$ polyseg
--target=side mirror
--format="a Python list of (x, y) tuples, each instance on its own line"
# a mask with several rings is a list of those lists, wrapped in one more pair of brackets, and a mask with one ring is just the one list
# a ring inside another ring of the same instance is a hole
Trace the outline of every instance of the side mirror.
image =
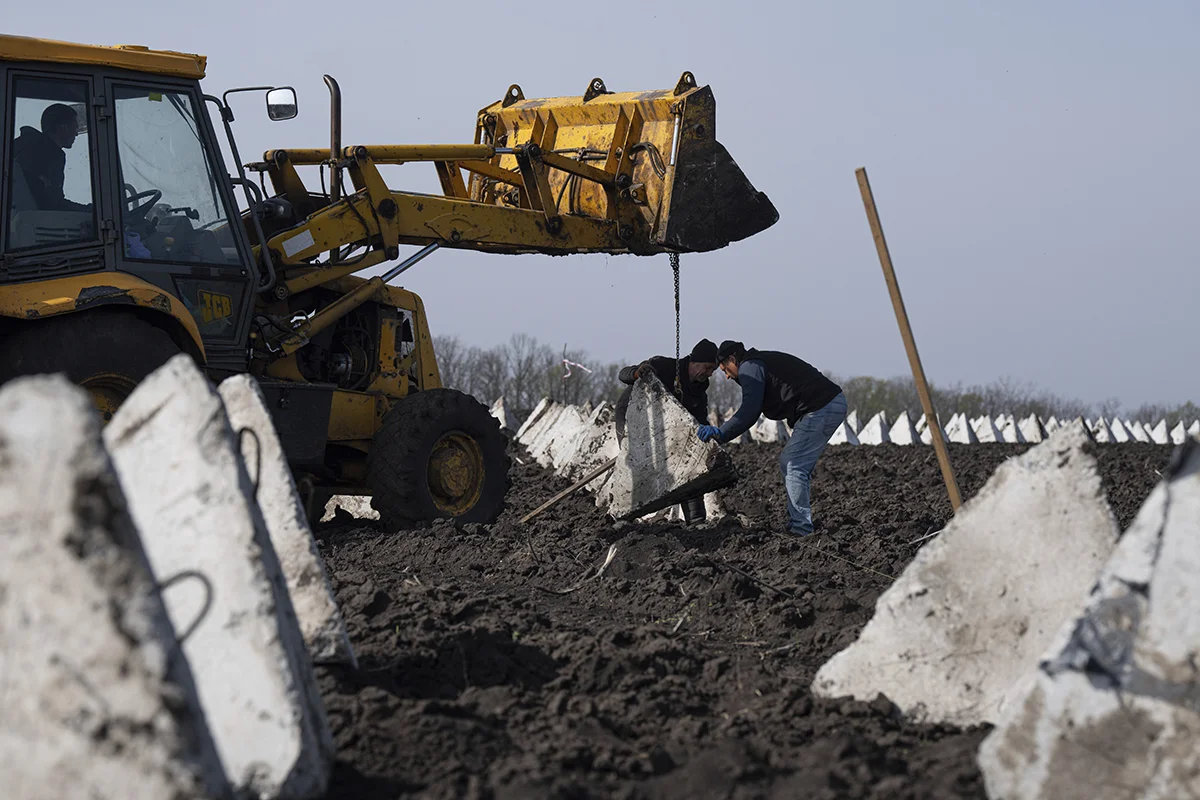
[(298, 112), (296, 95), (294, 89), (290, 87), (282, 87), (269, 90), (266, 95), (266, 100), (268, 117), (273, 121), (279, 121), (292, 119), (296, 117)]

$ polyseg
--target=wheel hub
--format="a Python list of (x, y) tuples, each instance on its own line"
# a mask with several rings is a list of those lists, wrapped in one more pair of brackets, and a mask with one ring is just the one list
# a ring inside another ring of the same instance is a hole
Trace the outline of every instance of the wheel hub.
[(428, 482), (435, 505), (443, 512), (456, 517), (469, 510), (480, 498), (484, 482), (484, 465), (482, 451), (478, 443), (469, 435), (457, 431), (444, 434), (434, 445), (430, 455), (428, 467)]
[(128, 376), (117, 373), (99, 373), (83, 380), (80, 385), (90, 396), (93, 404), (99, 412), (104, 422), (110, 421), (119, 407), (133, 391), (137, 384), (136, 380)]

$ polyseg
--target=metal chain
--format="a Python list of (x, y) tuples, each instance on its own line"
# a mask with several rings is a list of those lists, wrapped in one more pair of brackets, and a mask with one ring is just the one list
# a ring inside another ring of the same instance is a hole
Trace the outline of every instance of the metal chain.
[(679, 365), (680, 353), (680, 261), (678, 252), (671, 252), (669, 256), (670, 262), (673, 272), (675, 309), (675, 322), (676, 344), (675, 353), (676, 359), (675, 382), (675, 392), (682, 397), (682, 390)]

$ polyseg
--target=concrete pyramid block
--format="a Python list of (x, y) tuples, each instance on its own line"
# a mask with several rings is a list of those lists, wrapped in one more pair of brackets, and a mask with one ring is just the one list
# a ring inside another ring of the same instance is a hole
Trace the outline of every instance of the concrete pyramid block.
[(1149, 432), (1150, 439), (1153, 443), (1161, 445), (1170, 444), (1170, 439), (1166, 420), (1161, 418)]
[[(530, 455), (536, 459), (545, 452), (552, 437), (559, 420), (571, 407), (562, 404), (554, 403), (545, 410), (537, 422), (526, 430), (524, 438), (519, 438), (518, 441), (525, 446)], [(578, 419), (578, 411), (572, 408), (571, 413)]]
[(1116, 440), (1107, 422), (1101, 417), (1096, 420), (1091, 429), (1094, 440), (1098, 443), (1114, 443)]
[(188, 356), (180, 354), (141, 382), (103, 431), (105, 441), (157, 580), (177, 580), (164, 594), (169, 618), (178, 630), (191, 630), (183, 645), (224, 771), (237, 791), (266, 797), (311, 798), (323, 795), (332, 765), (332, 738), (301, 629), (287, 591), (286, 581), (256, 499), (256, 487), (244, 467), (238, 441), (219, 397)]
[(902, 445), (911, 445), (920, 443), (920, 435), (911, 421), (907, 411), (902, 411), (896, 421), (888, 432), (888, 441), (895, 444)]
[(1000, 431), (1002, 438), (1005, 443), (1025, 443), (1026, 439), (1021, 431), (1019, 426), (1013, 415), (1005, 415)]
[(889, 426), (884, 412), (880, 411), (869, 420), (858, 433), (859, 443), (865, 445), (878, 445), (889, 443)]
[(856, 409), (850, 411), (847, 416), (845, 422), (855, 434), (860, 430), (859, 423), (859, 417)]
[(1151, 494), (1104, 567), (1082, 613), (1068, 617), (1039, 665), (1030, 665), (1026, 686), (981, 745), (978, 757), (989, 797), (1052, 800), (1137, 798), (1155, 800), (1194, 797), (1200, 792), (1200, 718), (1196, 698), (1197, 644), (1200, 640), (1200, 586), (1195, 579), (1200, 566), (1200, 444), (1190, 441), (1177, 450), (1159, 486)]
[(634, 519), (668, 507), (689, 498), (715, 491), (736, 482), (737, 474), (729, 455), (715, 442), (701, 442), (696, 434), (697, 425), (691, 415), (654, 375), (650, 375), (635, 382), (626, 414), (626, 435), (622, 442), (616, 465), (602, 492), (610, 514), (617, 519)]
[(1125, 426), (1135, 441), (1145, 443), (1151, 442), (1148, 432), (1143, 424), (1139, 421), (1133, 421), (1125, 420)]
[(1177, 445), (1183, 444), (1188, 437), (1187, 431), (1183, 422), (1181, 419), (1172, 429), (1170, 433), (1171, 443)]
[(1118, 417), (1113, 417), (1109, 425), (1109, 429), (1112, 435), (1113, 441), (1120, 443), (1128, 442), (1133, 440), (1133, 436), (1123, 422)]
[(526, 444), (531, 432), (535, 427), (546, 424), (545, 417), (559, 405), (545, 396), (534, 408), (517, 431), (516, 438), (519, 443)]
[(1052, 434), (1059, 429), (1060, 423), (1055, 416), (1052, 415), (1045, 421), (1044, 425), (1047, 436), (1048, 435)]
[(232, 427), (238, 435), (243, 462), (257, 490), (257, 500), (286, 581), (288, 592), (310, 655), (315, 663), (335, 663), (357, 667), (357, 661), (296, 487), (268, 408), (256, 381), (250, 375), (239, 375), (221, 382), (219, 393)]
[(915, 720), (964, 726), (996, 720), (1065, 620), (1076, 614), (1118, 536), (1115, 521), (1102, 492), (1095, 459), (1083, 450), (1088, 438), (1074, 426), (1001, 465), (977, 495), (963, 506), (939, 536), (927, 542), (893, 585), (877, 601), (875, 613), (854, 644), (833, 657), (818, 671), (812, 691), (826, 697), (849, 695), (869, 700), (881, 691)]
[(990, 416), (984, 415), (972, 421), (972, 427), (980, 443), (1002, 443), (1004, 439), (998, 427)]
[(379, 513), (371, 506), (371, 496), (341, 495), (334, 495), (327, 502), (320, 521), (327, 522), (336, 518), (336, 512), (340, 509), (357, 519), (370, 520), (376, 520), (380, 518)]
[(760, 417), (756, 423), (752, 426), (749, 432), (753, 441), (760, 443), (778, 443), (787, 440), (788, 436), (785, 424), (780, 421)]
[(1018, 426), (1022, 437), (1026, 442), (1033, 443), (1039, 443), (1045, 440), (1048, 435), (1047, 431), (1040, 419), (1036, 414), (1031, 414), (1026, 418), (1021, 420)]
[[(564, 458), (564, 463), (555, 471), (562, 477), (573, 482), (582, 478), (618, 455), (619, 449), (614, 424), (615, 409), (606, 402), (602, 402), (593, 412), (586, 422), (584, 429), (576, 439), (571, 450)], [(596, 479), (587, 486), (588, 490), (597, 490), (608, 478), (607, 474)]]
[(1187, 429), (1187, 433), (1191, 436), (1195, 437), (1200, 435), (1200, 420), (1194, 420), (1191, 425)]
[(915, 424), (915, 428), (918, 433), (923, 432), (928, 427), (928, 422), (926, 414), (922, 413)]
[(498, 420), (501, 429), (507, 431), (511, 429), (505, 404), (504, 397), (500, 395), (489, 409), (489, 413)]
[(85, 393), (60, 376), (12, 380), (0, 392), (0, 714), (0, 783), (7, 798), (117, 798), (139, 800), (166, 798), (224, 798), (229, 790), (209, 734), (187, 661), (176, 654), (176, 637), (149, 570), (114, 471), (101, 443), (99, 420)]
[(965, 414), (958, 413), (954, 415), (946, 426), (945, 431), (947, 435), (947, 441), (962, 444), (974, 444), (980, 442)]
[(586, 416), (582, 408), (571, 405), (565, 405), (555, 419), (553, 424), (544, 429), (527, 447), (530, 455), (544, 468), (557, 470), (573, 447), (578, 437), (584, 432), (590, 412)]
[(846, 421), (842, 422), (829, 440), (830, 445), (842, 444), (859, 445), (860, 442), (855, 433)]

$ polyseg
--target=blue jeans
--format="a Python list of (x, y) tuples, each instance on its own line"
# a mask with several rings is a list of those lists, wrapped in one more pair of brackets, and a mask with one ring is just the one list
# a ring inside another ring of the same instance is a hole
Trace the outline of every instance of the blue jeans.
[(830, 439), (847, 415), (847, 401), (844, 394), (840, 393), (825, 406), (807, 414), (798, 421), (779, 458), (779, 462), (788, 498), (789, 530), (793, 533), (801, 535), (812, 534), (813, 528), (810, 495), (810, 479), (812, 471)]

